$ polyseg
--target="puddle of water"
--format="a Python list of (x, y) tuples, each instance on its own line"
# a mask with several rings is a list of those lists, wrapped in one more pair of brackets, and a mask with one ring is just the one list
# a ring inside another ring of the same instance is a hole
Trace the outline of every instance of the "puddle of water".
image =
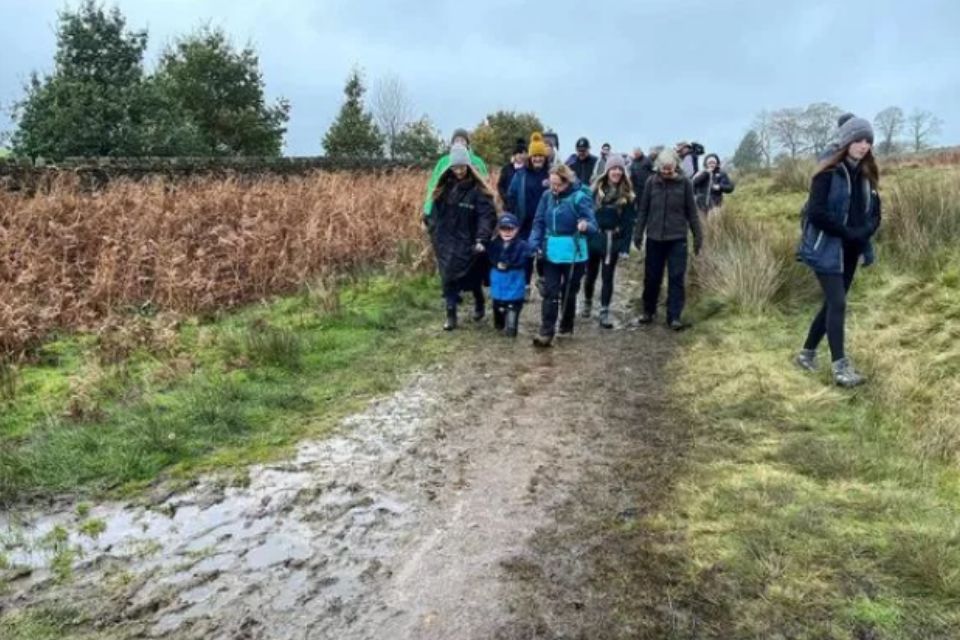
[(232, 620), (242, 611), (274, 611), (276, 619), (297, 617), (301, 636), (309, 617), (300, 608), (347, 610), (351, 603), (371, 594), (372, 581), (416, 524), (418, 489), (409, 477), (393, 478), (397, 466), (411, 463), (408, 451), (437, 402), (433, 376), (422, 376), (402, 391), (345, 420), (339, 433), (326, 440), (301, 444), (290, 462), (251, 467), (249, 486), (223, 488), (215, 478), (205, 479), (184, 493), (172, 496), (153, 509), (108, 502), (93, 508), (87, 518), (100, 520), (106, 528), (97, 539), (77, 534), (79, 523), (73, 504), (51, 514), (29, 510), (0, 515), (0, 547), (12, 564), (36, 570), (30, 580), (18, 581), (11, 592), (0, 597), (0, 611), (6, 600), (29, 599), (28, 587), (44, 577), (52, 556), (39, 542), (58, 525), (70, 531), (67, 544), (80, 552), (74, 569), (96, 573), (97, 559), (116, 561), (134, 577), (156, 572), (124, 600), (129, 608), (142, 608), (151, 619), (151, 634), (160, 638), (199, 618)]

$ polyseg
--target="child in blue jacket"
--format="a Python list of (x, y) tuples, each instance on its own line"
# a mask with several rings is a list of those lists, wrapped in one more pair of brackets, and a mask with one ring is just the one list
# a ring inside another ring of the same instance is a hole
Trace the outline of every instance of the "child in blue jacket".
[(497, 330), (502, 330), (505, 336), (516, 337), (518, 332), (519, 317), (524, 303), (526, 279), (526, 267), (532, 254), (532, 249), (528, 242), (518, 236), (520, 223), (517, 217), (510, 213), (506, 213), (499, 218), (497, 226), (497, 235), (488, 249), (488, 255), (491, 263), (490, 280), (490, 291), (494, 313), (494, 325)]

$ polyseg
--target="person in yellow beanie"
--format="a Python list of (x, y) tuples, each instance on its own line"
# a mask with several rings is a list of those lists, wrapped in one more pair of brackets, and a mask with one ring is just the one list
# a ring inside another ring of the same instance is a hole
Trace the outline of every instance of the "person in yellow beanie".
[[(549, 169), (548, 162), (549, 150), (541, 132), (534, 132), (531, 136), (527, 149), (527, 163), (513, 175), (505, 203), (506, 210), (517, 216), (519, 225), (517, 236), (524, 240), (529, 239), (536, 210), (543, 193), (549, 187)], [(533, 262), (532, 257), (527, 267), (526, 283), (529, 288), (533, 270)]]

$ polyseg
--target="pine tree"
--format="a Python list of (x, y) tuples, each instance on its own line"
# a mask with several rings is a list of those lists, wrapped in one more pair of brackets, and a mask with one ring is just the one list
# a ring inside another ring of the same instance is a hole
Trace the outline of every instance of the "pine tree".
[(345, 88), (346, 99), (336, 119), (330, 127), (323, 139), (323, 145), (327, 156), (337, 158), (358, 158), (367, 159), (383, 157), (383, 136), (374, 122), (372, 114), (364, 111), (362, 98), (365, 90), (359, 70), (353, 70), (348, 78)]
[(733, 158), (733, 163), (736, 168), (741, 170), (748, 171), (759, 169), (763, 162), (763, 156), (760, 143), (760, 139), (756, 131), (751, 129), (746, 133), (736, 151)]
[(435, 161), (444, 151), (444, 141), (425, 115), (420, 120), (409, 123), (402, 128), (397, 136), (393, 146), (393, 158), (397, 160), (413, 162)]

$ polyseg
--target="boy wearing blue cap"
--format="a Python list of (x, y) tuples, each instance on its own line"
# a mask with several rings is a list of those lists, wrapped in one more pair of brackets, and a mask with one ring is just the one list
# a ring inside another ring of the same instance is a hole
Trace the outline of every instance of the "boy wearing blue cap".
[(526, 279), (526, 265), (532, 253), (531, 246), (524, 240), (518, 237), (519, 219), (511, 213), (505, 213), (499, 218), (497, 226), (498, 233), (488, 249), (488, 254), (491, 264), (490, 280), (491, 284), (490, 289), (494, 312), (494, 325), (497, 330), (502, 330), (505, 336), (517, 337), (519, 318), (524, 302)]

